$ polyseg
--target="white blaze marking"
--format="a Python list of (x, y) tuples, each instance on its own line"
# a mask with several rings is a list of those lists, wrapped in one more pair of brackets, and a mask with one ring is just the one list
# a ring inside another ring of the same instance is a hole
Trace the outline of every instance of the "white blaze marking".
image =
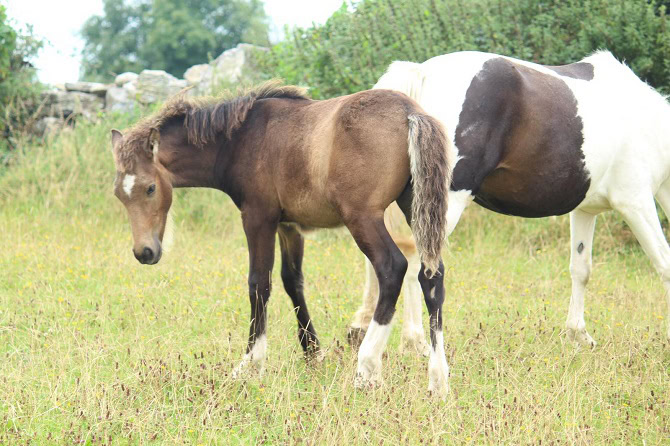
[(127, 175), (124, 177), (123, 184), (123, 189), (126, 194), (130, 197), (135, 181), (135, 175)]

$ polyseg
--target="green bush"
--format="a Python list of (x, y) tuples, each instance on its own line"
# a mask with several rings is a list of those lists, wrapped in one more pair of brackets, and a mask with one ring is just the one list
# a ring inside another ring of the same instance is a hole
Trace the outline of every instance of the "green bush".
[(9, 150), (15, 147), (15, 138), (22, 133), (24, 129), (30, 122), (38, 106), (41, 87), (37, 81), (35, 69), (29, 64), (29, 59), (37, 54), (43, 43), (34, 37), (30, 28), (24, 32), (17, 32), (10, 24), (6, 15), (4, 6), (0, 5), (0, 136), (0, 165), (2, 165)]
[(546, 64), (563, 64), (577, 61), (597, 49), (609, 49), (617, 58), (625, 60), (639, 76), (661, 91), (670, 92), (670, 25), (664, 5), (652, 0), (415, 0), (411, 2), (391, 0), (362, 0), (342, 7), (322, 26), (294, 30), (262, 60), (265, 71), (288, 82), (310, 86), (314, 97), (323, 98), (350, 93), (371, 87), (393, 60), (424, 61), (434, 56), (454, 51), (475, 50), (497, 53)]

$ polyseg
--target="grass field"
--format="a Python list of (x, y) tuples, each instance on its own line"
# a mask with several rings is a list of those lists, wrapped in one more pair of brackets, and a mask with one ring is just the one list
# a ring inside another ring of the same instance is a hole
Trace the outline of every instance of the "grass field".
[(665, 337), (666, 312), (662, 284), (622, 221), (612, 214), (599, 219), (595, 239), (594, 270), (586, 299), (587, 325), (599, 346), (594, 350), (575, 348), (562, 333), (569, 300), (568, 249), (569, 231), (567, 218), (524, 220), (494, 215), (475, 207), (467, 211), (444, 253), (448, 295), (445, 307), (445, 339), (451, 371), (451, 393), (447, 403), (427, 397), (427, 359), (398, 352), (399, 329), (394, 331), (384, 359), (384, 386), (373, 391), (357, 391), (353, 386), (356, 357), (346, 343), (346, 328), (360, 300), (364, 270), (362, 258), (350, 237), (342, 230), (320, 233), (306, 244), (305, 270), (307, 298), (317, 331), (328, 354), (321, 365), (306, 365), (297, 341), (295, 317), (275, 267), (274, 292), (269, 304), (269, 354), (264, 379), (245, 382), (231, 380), (230, 373), (244, 352), (248, 327), (247, 252), (237, 210), (223, 193), (205, 190), (180, 191), (173, 206), (177, 225), (175, 248), (155, 267), (140, 266), (131, 254), (131, 236), (125, 210), (112, 194), (114, 171), (108, 140), (109, 127), (128, 124), (123, 117), (99, 125), (83, 125), (18, 157), (10, 168), (0, 172), (0, 444), (376, 444), (670, 444), (670, 347)]

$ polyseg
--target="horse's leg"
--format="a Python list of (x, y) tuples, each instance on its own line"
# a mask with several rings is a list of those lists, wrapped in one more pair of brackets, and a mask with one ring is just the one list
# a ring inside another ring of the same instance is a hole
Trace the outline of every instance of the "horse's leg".
[(274, 259), (275, 234), (277, 230), (277, 224), (276, 220), (263, 213), (246, 210), (242, 212), (244, 229), (247, 239), (249, 254), (249, 272), (248, 281), (251, 310), (251, 319), (247, 350), (241, 362), (233, 372), (233, 378), (239, 378), (248, 375), (251, 369), (262, 376), (266, 356), (267, 346), (266, 323), (267, 318), (266, 311), (271, 289), (271, 277)]
[(404, 313), (402, 337), (403, 341), (400, 347), (413, 350), (427, 357), (430, 353), (430, 348), (426, 342), (422, 321), (422, 293), (420, 284), (418, 280), (418, 275), (421, 268), (421, 264), (418, 253), (405, 254), (408, 259), (408, 268), (404, 280)]
[[(657, 193), (656, 196), (667, 218), (670, 219), (670, 181), (664, 183)], [(668, 291), (666, 286), (666, 298), (667, 306), (668, 310), (666, 315), (667, 323), (667, 336), (670, 341), (670, 291)]]
[[(667, 299), (670, 292), (670, 249), (663, 233), (657, 214), (653, 195), (649, 194), (643, 197), (638, 196), (620, 206), (613, 207), (623, 214), (624, 218), (635, 235), (641, 246), (652, 262), (662, 279)], [(668, 324), (666, 336), (670, 339), (670, 324)], [(661, 194), (665, 198), (665, 195)]]
[(294, 226), (284, 224), (280, 224), (278, 230), (282, 260), (281, 275), (284, 287), (292, 301), (298, 322), (298, 338), (305, 353), (311, 355), (319, 352), (319, 342), (305, 302), (303, 291), (303, 286), (302, 263), (304, 251), (304, 239)]
[(354, 349), (359, 348), (371, 321), (377, 304), (379, 293), (379, 284), (373, 267), (367, 257), (365, 261), (366, 269), (366, 278), (362, 301), (361, 305), (355, 314), (348, 331), (348, 342)]
[(373, 265), (380, 288), (378, 303), (371, 322), (360, 347), (358, 355), (358, 367), (355, 383), (356, 387), (363, 387), (381, 382), (381, 358), (389, 337), (392, 319), (404, 276), (407, 269), (407, 261), (393, 241), (384, 224), (382, 212), (372, 215), (354, 211), (349, 213), (353, 218), (347, 218), (345, 222), (357, 244)]
[(584, 316), (584, 295), (591, 271), (592, 259), (592, 245), (596, 219), (596, 215), (590, 214), (577, 209), (570, 213), (571, 241), (571, 248), (570, 271), (572, 282), (572, 291), (566, 325), (568, 336), (577, 343), (586, 346), (594, 347), (596, 343), (586, 330)]

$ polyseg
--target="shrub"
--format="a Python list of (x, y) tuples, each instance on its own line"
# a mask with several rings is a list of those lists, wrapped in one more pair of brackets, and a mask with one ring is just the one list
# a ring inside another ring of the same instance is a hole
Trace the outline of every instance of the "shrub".
[(597, 49), (609, 49), (620, 59), (624, 59), (638, 75), (660, 90), (670, 92), (670, 28), (665, 6), (652, 0), (468, 0), (415, 0), (411, 2), (390, 0), (362, 0), (342, 7), (324, 25), (294, 30), (263, 59), (265, 71), (290, 83), (309, 85), (314, 97), (323, 98), (350, 93), (371, 87), (393, 60), (423, 61), (434, 56), (454, 51), (473, 50), (492, 52), (546, 64), (563, 64), (577, 61)]
[(16, 137), (21, 134), (31, 120), (39, 102), (39, 94), (42, 88), (36, 79), (36, 71), (29, 62), (30, 58), (36, 55), (43, 43), (34, 37), (30, 28), (23, 32), (17, 32), (10, 24), (6, 15), (4, 6), (0, 5), (0, 135), (0, 165), (5, 159), (8, 151), (14, 148)]

